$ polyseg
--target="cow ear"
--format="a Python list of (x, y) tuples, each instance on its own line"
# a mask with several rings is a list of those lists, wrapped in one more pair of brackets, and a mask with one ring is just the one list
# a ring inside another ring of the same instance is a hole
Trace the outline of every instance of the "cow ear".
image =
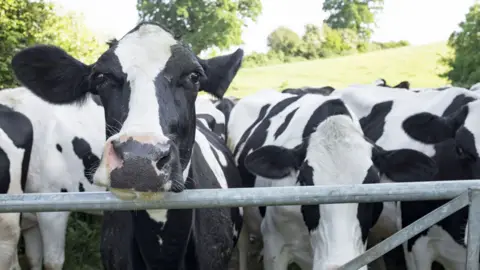
[(382, 174), (384, 174), (394, 182), (423, 181), (429, 181), (437, 174), (438, 169), (435, 161), (426, 155), (418, 151), (410, 149), (403, 149), (386, 151), (378, 147), (373, 149), (372, 161)]
[(252, 173), (259, 176), (271, 179), (280, 179), (289, 175), (297, 166), (294, 150), (279, 146), (268, 145), (259, 148), (248, 155), (246, 157), (244, 161), (245, 168)]
[(407, 81), (403, 81), (401, 82), (397, 85), (392, 88), (396, 88), (409, 89), (410, 87), (410, 83)]
[(468, 106), (463, 106), (463, 107), (447, 117), (442, 117), (426, 112), (416, 114), (406, 119), (402, 124), (404, 131), (412, 138), (423, 143), (430, 144), (440, 143), (441, 142), (455, 137), (456, 132), (462, 125), (468, 113)]
[(14, 74), (21, 84), (28, 88), (35, 94), (48, 102), (56, 104), (62, 104), (71, 103), (81, 100), (89, 90), (87, 78), (90, 71), (90, 67), (75, 59), (59, 47), (47, 45), (38, 45), (21, 50), (14, 56), (11, 63)]
[(236, 75), (241, 65), (244, 53), (242, 49), (237, 49), (234, 53), (227, 55), (220, 56), (216, 57), (206, 60), (198, 59), (203, 68), (205, 72), (206, 78), (200, 81), (200, 90), (203, 90), (213, 95), (218, 98), (222, 98)]

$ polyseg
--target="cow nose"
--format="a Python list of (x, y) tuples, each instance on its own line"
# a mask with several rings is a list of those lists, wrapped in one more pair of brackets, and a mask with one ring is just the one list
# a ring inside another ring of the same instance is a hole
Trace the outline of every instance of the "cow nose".
[(158, 143), (154, 144), (150, 143), (144, 143), (131, 139), (123, 142), (121, 142), (118, 140), (111, 140), (112, 148), (115, 155), (119, 160), (124, 161), (134, 158), (138, 158), (147, 159), (157, 164), (158, 167), (162, 167), (168, 160), (170, 156), (171, 152), (171, 148), (170, 143)]

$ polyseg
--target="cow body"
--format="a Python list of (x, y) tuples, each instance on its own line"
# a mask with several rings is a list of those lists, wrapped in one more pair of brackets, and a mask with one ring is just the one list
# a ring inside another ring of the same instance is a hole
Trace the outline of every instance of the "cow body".
[[(110, 46), (93, 65), (86, 65), (75, 59), (58, 47), (42, 45), (24, 49), (13, 57), (12, 66), (19, 81), (41, 98), (56, 104), (67, 104), (84, 101), (90, 93), (99, 95), (103, 107), (105, 120), (103, 150), (98, 167), (93, 176), (94, 183), (106, 187), (119, 198), (126, 200), (132, 199), (149, 200), (163, 196), (164, 192), (180, 192), (185, 189), (206, 188), (223, 188), (225, 184), (234, 186), (235, 177), (220, 177), (222, 168), (232, 168), (217, 150), (212, 149), (212, 140), (217, 139), (219, 144), (221, 139), (205, 127), (200, 133), (195, 111), (195, 101), (201, 89), (221, 99), (239, 69), (243, 56), (243, 50), (238, 50), (232, 54), (205, 60), (199, 58), (185, 45), (164, 28), (154, 23), (141, 23)], [(102, 229), (103, 261), (106, 267), (114, 265), (116, 255), (122, 256), (125, 267), (131, 266), (135, 269), (201, 269), (222, 270), (226, 268), (235, 241), (236, 221), (234, 210), (228, 208), (218, 209), (144, 210), (106, 213)], [(210, 161), (206, 150), (210, 150), (213, 157), (216, 153), (219, 159)], [(201, 139), (202, 135), (207, 138), (207, 142)]]
[[(452, 87), (442, 91), (426, 90), (417, 93), (393, 89), (388, 90), (371, 87), (367, 88), (352, 87), (339, 91), (336, 95), (346, 102), (359, 117), (362, 128), (366, 136), (385, 149), (409, 148), (423, 152), (432, 158), (438, 165), (439, 170), (433, 179), (438, 181), (447, 180), (478, 179), (480, 166), (478, 161), (480, 128), (477, 123), (480, 107), (479, 95), (466, 89)], [(465, 258), (464, 235), (469, 208), (465, 208), (443, 220), (434, 226), (408, 241), (404, 246), (407, 264), (409, 269), (429, 269), (433, 261), (437, 261), (448, 269), (464, 269)], [(442, 201), (410, 202), (401, 202), (398, 207), (401, 213), (401, 227), (405, 227), (446, 202)], [(383, 225), (392, 233), (401, 228), (391, 228), (396, 225), (391, 223)], [(385, 212), (381, 215), (392, 216), (383, 220), (395, 220), (395, 214)], [(428, 179), (406, 178), (402, 181), (428, 181)]]
[(394, 86), (389, 86), (386, 81), (386, 80), (382, 78), (378, 78), (373, 84), (376, 86), (378, 86), (390, 88), (395, 88), (410, 89), (410, 83), (407, 81), (403, 81), (398, 84)]
[[(0, 194), (21, 194), (24, 192), (28, 171), (28, 167), (33, 141), (33, 128), (29, 119), (23, 115), (2, 104), (0, 108)], [(17, 255), (17, 246), (20, 236), (20, 213), (0, 213), (0, 268), (8, 270), (20, 270)]]
[(300, 95), (307, 94), (307, 93), (314, 94), (318, 94), (326, 96), (330, 95), (335, 89), (334, 88), (329, 86), (325, 86), (325, 87), (312, 87), (292, 88), (288, 88), (284, 89), (280, 92), (285, 93)]
[[(380, 173), (391, 173), (384, 164), (392, 162), (383, 151), (365, 140), (357, 119), (339, 99), (312, 94), (298, 95), (286, 94), (271, 90), (258, 92), (239, 101), (232, 111), (228, 131), (228, 140), (246, 187), (293, 186), (297, 185), (308, 186), (315, 185), (377, 183), (380, 179)], [(303, 269), (335, 269), (364, 252), (368, 233), (382, 211), (382, 203), (364, 204), (348, 204), (285, 206), (274, 206), (245, 209), (245, 223), (250, 232), (261, 232), (264, 243), (264, 269), (287, 269), (288, 263), (294, 261)], [(401, 150), (387, 154), (392, 156), (415, 157), (419, 156), (424, 161), (409, 165), (407, 159), (400, 161), (406, 170), (417, 166), (424, 166), (425, 171), (434, 170), (433, 162), (421, 153)], [(352, 164), (349, 170), (345, 168), (344, 163)]]
[[(0, 90), (0, 102), (27, 117), (33, 126), (33, 143), (24, 192), (34, 193), (101, 191), (106, 189), (93, 185), (92, 174), (99, 161), (104, 134), (101, 130), (104, 123), (101, 117), (103, 110), (91, 98), (87, 99), (84, 105), (86, 110), (71, 105), (57, 106), (47, 103), (36, 96), (26, 88), (16, 88)], [(22, 217), (22, 224), (27, 256), (32, 270), (42, 269), (42, 262), (47, 269), (62, 269), (64, 258), (65, 235), (69, 212), (40, 212), (38, 213), (24, 213)]]

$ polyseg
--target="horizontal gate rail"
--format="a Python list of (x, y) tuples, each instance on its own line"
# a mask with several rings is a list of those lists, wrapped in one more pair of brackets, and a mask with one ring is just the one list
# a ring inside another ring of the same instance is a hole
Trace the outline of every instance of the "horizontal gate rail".
[[(448, 202), (422, 217), (406, 227), (400, 230), (391, 236), (371, 248), (361, 255), (344, 264), (339, 270), (356, 270), (372, 262), (423, 231), (466, 206), (469, 205), (470, 191), (468, 191)], [(476, 260), (478, 265), (478, 252), (477, 254)]]
[(370, 184), (286, 187), (239, 188), (233, 189), (207, 189), (189, 190), (179, 193), (166, 193), (162, 199), (152, 201), (130, 200), (120, 200), (109, 192), (83, 192), (61, 193), (34, 193), (17, 195), (5, 194), (0, 194), (0, 212), (31, 212), (119, 210), (205, 208), (243, 206), (321, 204), (362, 202), (405, 201), (451, 199), (458, 196), (470, 188), (480, 189), (480, 180), (461, 180), (455, 181), (421, 182)]

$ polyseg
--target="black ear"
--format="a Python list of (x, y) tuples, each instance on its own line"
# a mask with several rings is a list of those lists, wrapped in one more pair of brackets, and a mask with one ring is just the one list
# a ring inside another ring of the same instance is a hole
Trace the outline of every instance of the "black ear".
[(242, 49), (237, 49), (234, 53), (227, 55), (217, 57), (206, 60), (198, 59), (203, 68), (205, 72), (207, 78), (201, 81), (200, 89), (205, 91), (213, 95), (218, 98), (222, 98), (229, 86), (232, 81), (236, 75), (241, 65), (244, 53)]
[(423, 143), (430, 144), (439, 143), (448, 139), (454, 138), (457, 131), (463, 124), (468, 112), (468, 106), (463, 106), (463, 107), (447, 117), (442, 117), (426, 112), (416, 114), (409, 117), (402, 123), (402, 127), (407, 134), (414, 139)]
[(403, 81), (401, 82), (392, 88), (396, 88), (409, 89), (410, 87), (410, 83), (407, 81)]
[(426, 181), (432, 180), (438, 172), (438, 168), (436, 162), (426, 155), (418, 151), (410, 149), (403, 149), (386, 151), (380, 148), (374, 148), (372, 158), (373, 162), (380, 172), (384, 174), (395, 182)]
[(38, 45), (21, 50), (12, 59), (12, 67), (15, 75), (18, 80), (35, 94), (48, 102), (56, 104), (62, 104), (71, 103), (82, 99), (88, 91), (88, 84), (87, 77), (90, 71), (89, 67), (74, 58), (59, 47), (47, 45)]
[(294, 151), (280, 146), (268, 145), (259, 148), (245, 157), (244, 164), (247, 170), (256, 175), (272, 179), (280, 179), (285, 177), (290, 174), (291, 170), (298, 168), (297, 159)]

